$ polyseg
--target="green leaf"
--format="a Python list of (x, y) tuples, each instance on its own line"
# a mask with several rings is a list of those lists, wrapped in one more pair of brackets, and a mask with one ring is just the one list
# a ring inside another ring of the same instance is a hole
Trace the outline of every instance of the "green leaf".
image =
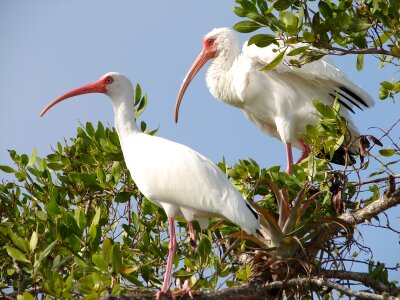
[(59, 207), (55, 198), (56, 197), (51, 197), (50, 201), (45, 205), (45, 208), (49, 215), (53, 216), (57, 215), (61, 213), (61, 211)]
[(281, 11), (285, 10), (290, 7), (294, 0), (277, 0), (273, 5), (273, 6), (277, 11)]
[(306, 51), (307, 51), (310, 46), (301, 46), (303, 47), (299, 47), (292, 50), (286, 55), (288, 56), (293, 56), (298, 55)]
[(7, 252), (13, 259), (24, 262), (29, 263), (29, 261), (23, 253), (19, 250), (9, 245), (6, 245), (6, 248)]
[(111, 263), (113, 270), (116, 273), (118, 273), (121, 267), (122, 263), (122, 258), (119, 244), (114, 244), (111, 249), (110, 255)]
[(385, 31), (382, 35), (377, 38), (374, 42), (375, 47), (379, 47), (385, 44), (388, 40), (393, 34), (393, 33), (389, 31)]
[(140, 130), (143, 132), (145, 132), (147, 127), (147, 124), (143, 121), (141, 121), (140, 126)]
[(364, 63), (364, 55), (362, 54), (358, 54), (357, 57), (356, 67), (358, 71), (361, 71), (363, 69)]
[(348, 29), (351, 24), (352, 20), (350, 16), (346, 13), (344, 12), (342, 12), (338, 14), (337, 19), (338, 25), (340, 29), (344, 31)]
[(99, 121), (97, 125), (97, 129), (95, 135), (95, 137), (96, 139), (105, 138), (105, 134), (104, 125)]
[(48, 165), (47, 165), (49, 169), (56, 171), (59, 170), (64, 170), (65, 168), (66, 167), (62, 164), (54, 163), (48, 163)]
[(257, 23), (261, 24), (268, 25), (268, 23), (263, 16), (259, 14), (256, 12), (250, 12), (246, 14), (246, 17), (251, 20), (256, 22)]
[(288, 11), (282, 11), (279, 13), (280, 19), (280, 27), (290, 35), (295, 35), (298, 33), (299, 25), (298, 27), (299, 21), (298, 17), (293, 14), (292, 12)]
[(241, 269), (235, 273), (235, 276), (239, 279), (245, 282), (247, 282), (249, 279), (251, 272), (251, 270), (250, 265), (246, 265), (246, 267)]
[(318, 4), (318, 7), (321, 14), (325, 19), (328, 18), (332, 17), (332, 11), (330, 6), (324, 1), (320, 1)]
[(30, 243), (29, 242), (30, 246), (30, 251), (33, 253), (37, 245), (38, 241), (38, 235), (36, 231), (34, 231), (31, 236)]
[(15, 246), (16, 246), (22, 251), (26, 254), (29, 250), (29, 243), (27, 239), (24, 239), (20, 237), (9, 227), (8, 229), (7, 227), (7, 233), (10, 238)]
[(98, 224), (100, 219), (101, 213), (101, 208), (97, 208), (96, 211), (95, 215), (92, 221), (90, 228), (94, 228), (97, 227)]
[(311, 32), (307, 31), (303, 31), (303, 39), (304, 37), (305, 41), (310, 42), (314, 42), (315, 38), (314, 39), (314, 34)]
[(21, 157), (21, 163), (23, 166), (27, 166), (27, 165), (29, 161), (29, 159), (27, 155), (26, 154), (22, 154)]
[(389, 157), (397, 153), (397, 150), (393, 149), (382, 149), (378, 151), (380, 152), (379, 153), (383, 156)]
[(211, 251), (211, 243), (208, 237), (207, 236), (203, 236), (203, 237), (200, 241), (198, 246), (197, 253), (200, 259), (200, 261), (204, 263), (205, 262), (208, 260), (208, 256), (210, 255)]
[(95, 252), (92, 256), (92, 261), (96, 267), (97, 266), (101, 271), (106, 272), (107, 272), (108, 268), (108, 262), (105, 260), (104, 260), (102, 256), (96, 253)]
[(2, 172), (10, 173), (14, 173), (15, 171), (14, 169), (8, 166), (2, 165), (0, 165), (0, 170), (4, 171)]
[(76, 221), (76, 222), (81, 230), (83, 231), (86, 226), (87, 222), (86, 220), (86, 216), (83, 208), (79, 207), (76, 207), (74, 213), (74, 217)]
[(392, 90), (394, 88), (394, 84), (391, 83), (386, 81), (384, 81), (380, 83), (381, 86), (388, 90)]
[(22, 295), (17, 295), (17, 300), (34, 300), (34, 296), (29, 292), (28, 291), (24, 291)]
[(257, 8), (253, 2), (255, 1), (244, 0), (236, 1), (238, 3), (239, 3), (246, 12), (257, 12)]
[(175, 278), (189, 278), (194, 275), (194, 272), (190, 271), (183, 270), (179, 270), (179, 271), (174, 272), (172, 276)]
[(110, 139), (111, 143), (118, 147), (120, 147), (120, 141), (118, 135), (114, 130), (113, 132), (111, 132), (109, 136), (109, 141)]
[(266, 1), (262, 0), (256, 0), (257, 4), (257, 5), (262, 13), (264, 14), (266, 13), (268, 9), (268, 5)]
[(378, 95), (378, 97), (382, 100), (386, 99), (389, 95), (389, 91), (386, 89), (381, 87), (379, 90)]
[(236, 23), (233, 27), (233, 29), (239, 32), (244, 33), (249, 33), (254, 31), (260, 28), (262, 26), (257, 23), (252, 21), (243, 21)]
[(368, 44), (367, 45), (367, 41), (364, 35), (357, 35), (355, 36), (353, 41), (356, 46), (360, 48), (366, 48)]
[(285, 50), (279, 53), (271, 62), (261, 69), (261, 71), (265, 71), (270, 70), (274, 68), (280, 64), (284, 58), (286, 53), (286, 48)]
[(147, 95), (144, 95), (141, 99), (137, 108), (136, 107), (135, 115), (137, 119), (141, 114), (142, 114), (145, 109), (147, 105)]
[(101, 208), (97, 208), (96, 213), (93, 219), (89, 229), (89, 242), (91, 247), (93, 251), (97, 250), (98, 247), (100, 243), (101, 235), (100, 227), (98, 226), (101, 214)]
[[(80, 293), (87, 294), (92, 294), (93, 296), (93, 290), (98, 289), (101, 282), (106, 282), (108, 278), (106, 277), (108, 276), (97, 273), (91, 273), (91, 274), (81, 277), (77, 282), (74, 287), (74, 289), (76, 288)], [(94, 296), (90, 297), (84, 297), (87, 299), (94, 299), (99, 298), (95, 296), (93, 297)]]
[(353, 19), (350, 26), (349, 30), (356, 32), (364, 31), (371, 27), (372, 24), (363, 20), (359, 19)]
[(108, 263), (110, 262), (110, 255), (112, 244), (110, 239), (106, 237), (103, 242), (102, 247), (102, 256), (104, 260)]
[(35, 147), (29, 159), (28, 164), (27, 166), (29, 167), (33, 166), (37, 159), (37, 150)]
[(274, 44), (278, 45), (274, 35), (266, 34), (258, 34), (251, 37), (248, 42), (248, 45), (254, 44), (259, 47), (266, 47), (270, 45), (270, 44)]
[(95, 135), (95, 131), (93, 126), (91, 122), (87, 122), (86, 125), (86, 130), (89, 136), (93, 138)]
[(325, 105), (317, 100), (314, 100), (313, 103), (314, 106), (321, 115), (321, 116), (332, 119), (335, 118), (335, 113), (332, 108), (327, 105)]
[(142, 93), (141, 88), (139, 84), (136, 84), (135, 93), (135, 97), (134, 106), (138, 105), (140, 101), (142, 98)]
[(243, 18), (246, 17), (247, 11), (241, 7), (234, 7), (234, 9), (233, 10), (236, 15)]
[(119, 192), (116, 197), (115, 200), (115, 202), (120, 203), (124, 203), (128, 201), (129, 201), (130, 197), (131, 197), (131, 193), (129, 192)]
[(50, 245), (46, 247), (46, 249), (42, 251), (39, 255), (38, 260), (39, 263), (45, 258), (49, 255), (54, 246), (57, 244), (57, 240), (53, 241)]

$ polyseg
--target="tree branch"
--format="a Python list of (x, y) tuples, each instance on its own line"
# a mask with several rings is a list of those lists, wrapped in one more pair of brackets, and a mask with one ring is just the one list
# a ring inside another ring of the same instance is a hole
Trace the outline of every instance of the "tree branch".
[(338, 55), (359, 54), (375, 54), (392, 56), (398, 58), (400, 58), (400, 54), (395, 53), (392, 51), (387, 50), (383, 49), (370, 48), (364, 49), (348, 49), (331, 46), (327, 46), (323, 44), (318, 45), (325, 49), (331, 51), (335, 51), (328, 54), (333, 55)]
[[(377, 200), (366, 206), (360, 209), (352, 211), (347, 212), (339, 217), (337, 219), (344, 221), (349, 227), (353, 227), (364, 222), (397, 205), (400, 204), (400, 189), (396, 189), (393, 193), (386, 193)], [(307, 257), (313, 259), (320, 249), (320, 246), (330, 239), (340, 231), (343, 230), (343, 226), (335, 222), (331, 222), (320, 225), (319, 232), (316, 236), (311, 242), (308, 250)], [(299, 256), (304, 256), (302, 252)]]
[[(308, 285), (314, 288), (331, 288), (344, 294), (351, 297), (357, 297), (362, 299), (383, 300), (394, 300), (399, 298), (387, 295), (381, 295), (367, 292), (352, 290), (334, 282), (321, 278), (315, 277), (313, 278), (296, 278), (285, 281), (277, 281), (265, 284), (249, 284), (242, 286), (222, 290), (207, 292), (199, 295), (195, 295), (192, 299), (205, 300), (233, 300), (270, 299), (275, 299), (276, 296), (271, 294), (271, 290), (279, 290), (285, 288), (296, 288)], [(132, 296), (123, 296), (119, 297), (113, 296), (106, 296), (99, 299), (100, 300), (147, 300), (154, 299), (154, 295), (145, 295)], [(187, 295), (181, 298), (184, 299), (189, 299)]]
[(335, 278), (339, 279), (356, 281), (361, 283), (368, 287), (372, 288), (375, 291), (382, 293), (388, 293), (392, 295), (400, 295), (400, 288), (394, 287), (390, 287), (386, 285), (381, 282), (374, 279), (368, 277), (368, 273), (354, 272), (350, 271), (332, 270), (320, 270), (321, 275), (326, 278)]

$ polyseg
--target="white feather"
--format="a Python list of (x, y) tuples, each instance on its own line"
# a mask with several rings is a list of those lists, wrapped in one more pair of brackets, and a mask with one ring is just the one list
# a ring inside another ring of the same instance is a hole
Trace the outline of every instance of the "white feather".
[[(356, 102), (349, 92), (353, 93), (363, 100), (367, 106), (373, 106), (374, 102), (370, 95), (355, 84), (342, 72), (337, 68), (323, 59), (310, 63), (298, 68), (289, 65), (288, 60), (294, 57), (285, 58), (275, 69), (267, 71), (260, 71), (264, 66), (272, 61), (279, 53), (278, 46), (273, 45), (263, 48), (245, 43), (241, 55), (236, 35), (228, 28), (215, 29), (205, 36), (205, 38), (215, 37), (218, 51), (208, 70), (206, 80), (211, 93), (218, 99), (242, 109), (247, 117), (261, 130), (267, 134), (299, 148), (299, 138), (305, 131), (306, 125), (316, 123), (318, 119), (316, 110), (312, 103), (312, 99), (317, 99), (327, 104), (333, 104), (334, 97), (338, 91), (342, 94), (340, 98), (352, 110), (356, 107), (346, 97)], [(340, 113), (349, 120), (349, 129), (354, 136), (359, 136), (358, 130), (351, 120), (349, 112), (343, 105)], [(292, 47), (304, 46), (303, 43)], [(230, 48), (226, 48), (228, 44)]]

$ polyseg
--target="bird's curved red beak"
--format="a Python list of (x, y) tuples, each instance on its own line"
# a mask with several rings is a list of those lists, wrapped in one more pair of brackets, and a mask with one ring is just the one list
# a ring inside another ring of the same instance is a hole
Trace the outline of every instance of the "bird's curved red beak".
[(107, 93), (106, 85), (102, 77), (98, 81), (88, 84), (73, 90), (59, 97), (50, 103), (41, 111), (40, 115), (41, 117), (52, 107), (58, 103), (66, 99), (76, 96), (84, 94), (93, 93)]
[(185, 92), (190, 83), (195, 76), (208, 60), (215, 57), (215, 51), (211, 51), (208, 49), (203, 48), (203, 49), (189, 70), (184, 79), (180, 88), (176, 101), (174, 118), (176, 124), (178, 121), (178, 117), (180, 105)]

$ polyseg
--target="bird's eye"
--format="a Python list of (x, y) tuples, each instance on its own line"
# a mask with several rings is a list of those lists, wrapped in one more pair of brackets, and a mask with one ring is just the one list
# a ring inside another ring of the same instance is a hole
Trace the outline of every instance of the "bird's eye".
[(110, 76), (106, 78), (106, 83), (110, 84), (114, 81), (112, 77)]
[(213, 46), (214, 40), (215, 39), (210, 39), (212, 38), (209, 39), (206, 41), (207, 45), (211, 46), (212, 44)]

